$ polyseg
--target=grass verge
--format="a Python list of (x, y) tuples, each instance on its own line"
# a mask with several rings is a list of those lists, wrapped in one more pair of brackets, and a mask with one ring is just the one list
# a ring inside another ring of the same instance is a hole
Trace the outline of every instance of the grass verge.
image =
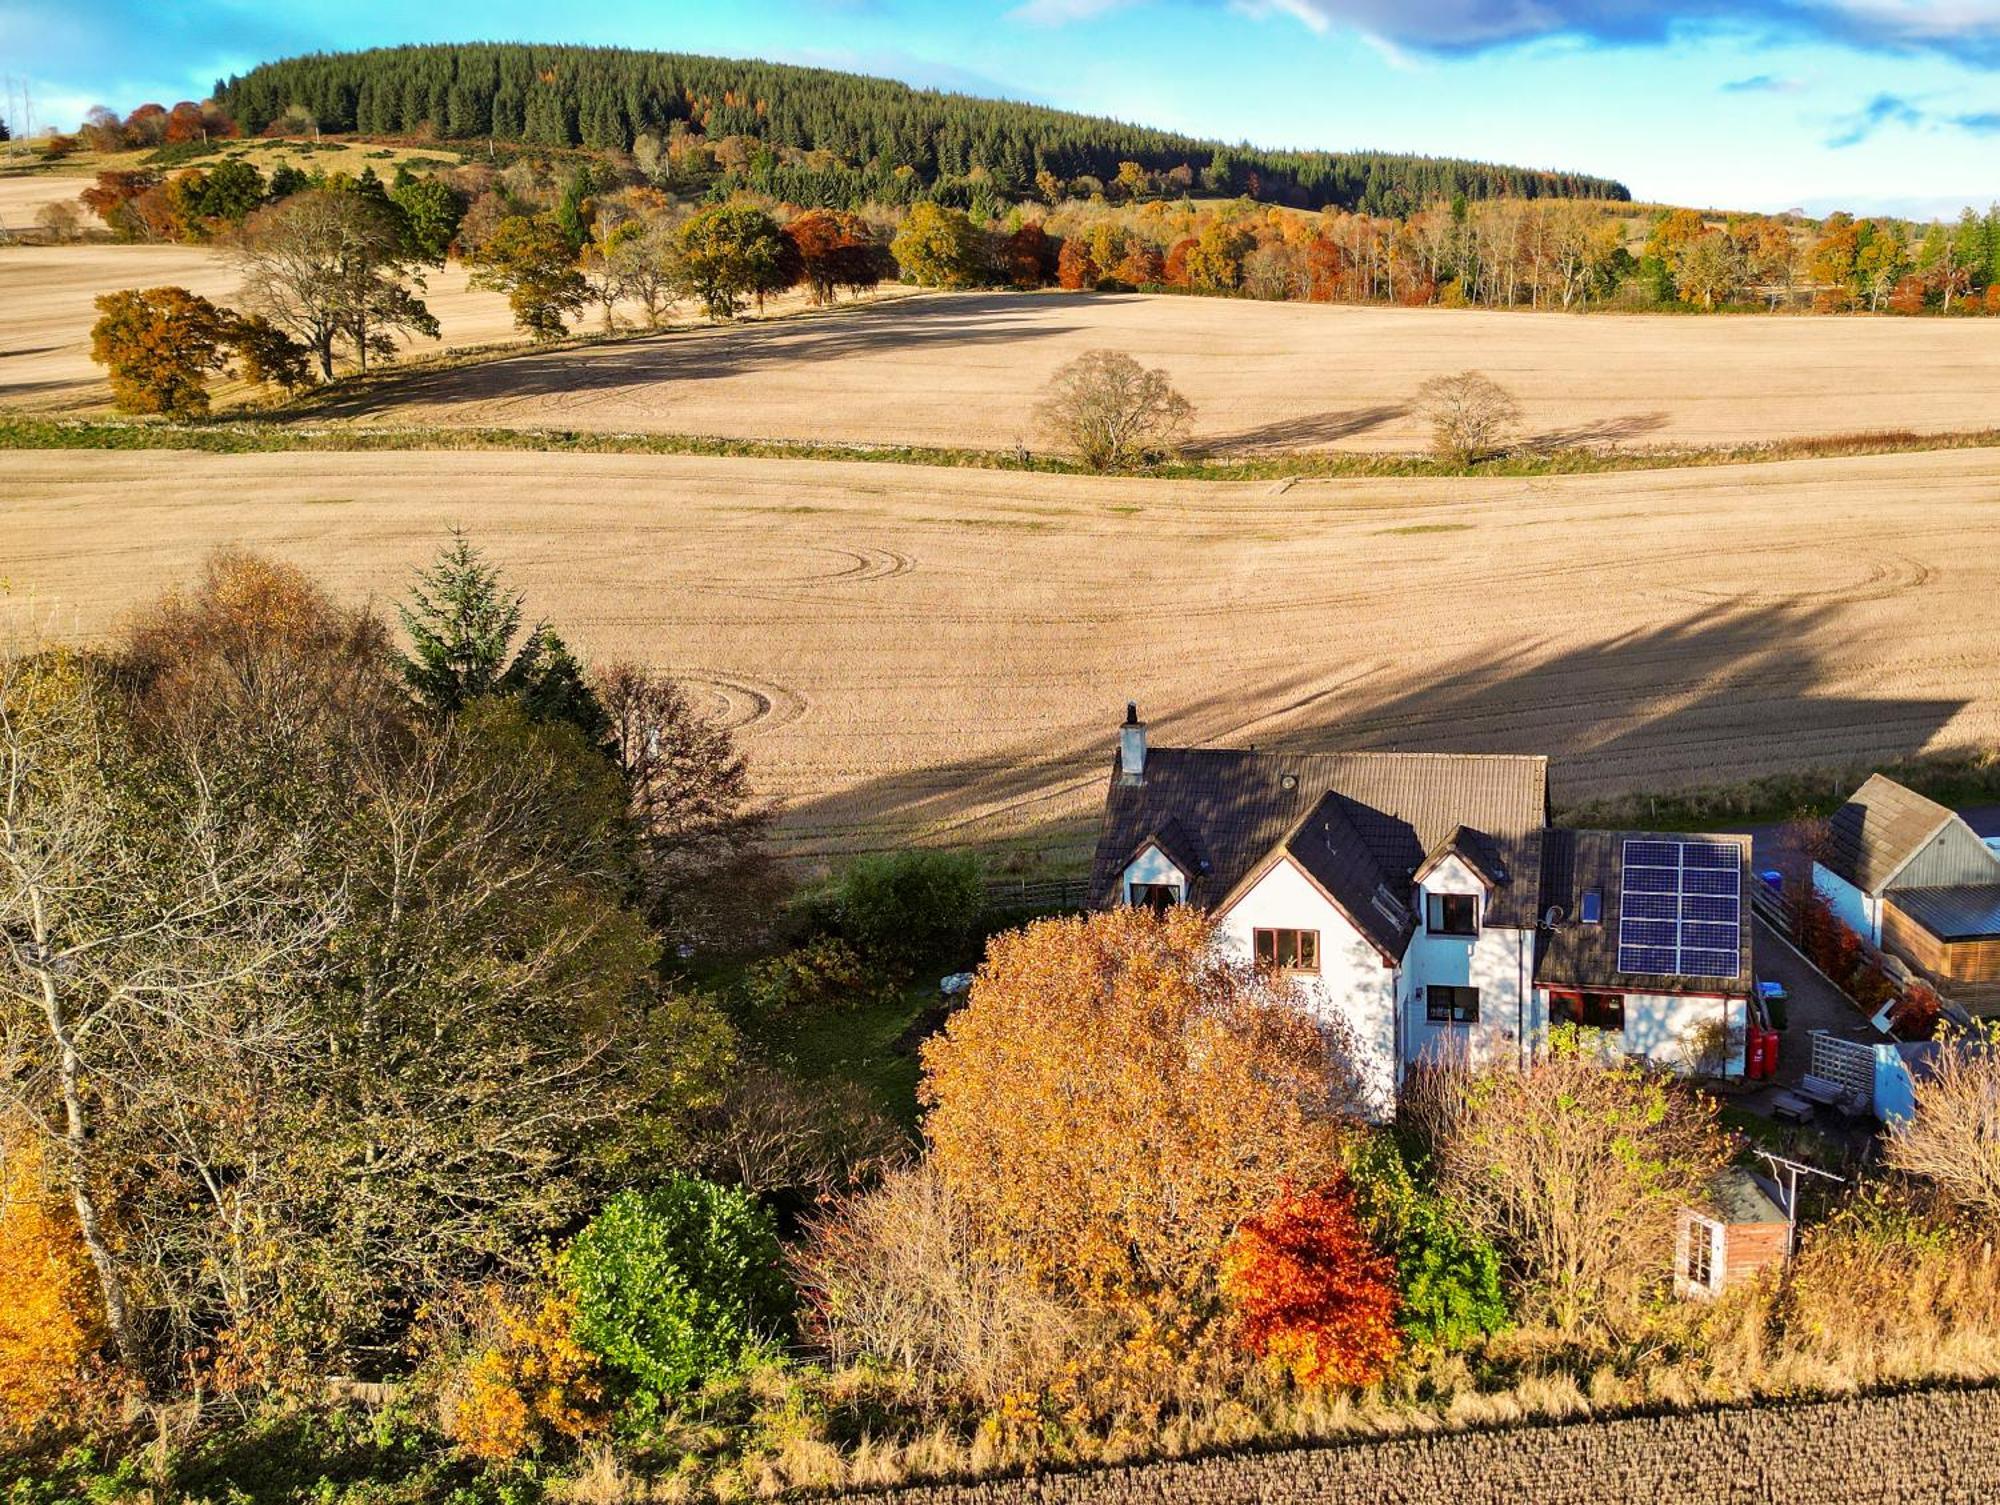
[[(1095, 474), (1074, 461), (1023, 451), (905, 445), (841, 444), (697, 435), (538, 429), (332, 424), (281, 414), (193, 421), (51, 417), (0, 409), (0, 450), (182, 450), (212, 453), (422, 451), (496, 451), (699, 456), (894, 464), (1071, 475)], [(1380, 455), (1322, 452), (1246, 458), (1184, 458), (1126, 474), (1155, 479), (1226, 482), (1385, 478), (1528, 478), (2000, 447), (2000, 428), (1924, 435), (1900, 431), (1861, 433), (1710, 448), (1564, 449), (1520, 452), (1472, 464), (1452, 464), (1420, 455)]]

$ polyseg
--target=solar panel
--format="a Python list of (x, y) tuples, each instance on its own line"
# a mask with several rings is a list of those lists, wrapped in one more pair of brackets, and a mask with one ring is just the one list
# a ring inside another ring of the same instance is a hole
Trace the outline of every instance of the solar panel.
[(1739, 968), (1741, 905), (1739, 848), (1725, 844), (1634, 839), (1624, 842), (1618, 970), (1623, 973), (1722, 979), (1736, 976)]

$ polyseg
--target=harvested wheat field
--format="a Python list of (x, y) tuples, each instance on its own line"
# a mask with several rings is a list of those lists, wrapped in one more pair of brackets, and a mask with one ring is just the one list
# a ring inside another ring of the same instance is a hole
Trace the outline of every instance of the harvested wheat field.
[(1380, 481), (1227, 486), (833, 463), (473, 452), (352, 454), (10, 453), (0, 499), (0, 629), (88, 639), (225, 541), (296, 559), (351, 597), (392, 597), (456, 524), (466, 527), (587, 655), (633, 657), (677, 671), (742, 735), (759, 789), (784, 803), (783, 838), (802, 859), (916, 837), (1075, 852), (1088, 836), (1124, 700), (1137, 698), (1163, 742), (1552, 752), (1558, 803), (1625, 789), (1663, 789), (2000, 737), (2000, 451), (1955, 452), (1521, 481)]
[(1393, 452), (1421, 448), (1428, 436), (1406, 403), (1428, 377), (1476, 366), (1510, 388), (1524, 406), (1526, 434), (1540, 443), (1722, 444), (1902, 427), (1928, 432), (1991, 427), (2000, 417), (2000, 326), (1985, 320), (1592, 315), (1325, 306), (1163, 296), (987, 293), (931, 296), (820, 319), (678, 334), (598, 348), (523, 354), (476, 367), (423, 374), (357, 398), (341, 411), (373, 420), (991, 448), (1040, 447), (1032, 408), (1058, 365), (1091, 347), (1113, 347), (1166, 370), (1197, 407), (1198, 444), (1227, 454), (1326, 447)]
[[(226, 304), (235, 301), (241, 280), (236, 264), (220, 251), (198, 246), (94, 244), (0, 248), (0, 405), (40, 409), (109, 408), (104, 371), (89, 359), (89, 329), (95, 319), (94, 299), (102, 292), (174, 284)], [(456, 262), (428, 274), (425, 300), (441, 324), (441, 340), (417, 339), (407, 347), (419, 352), (518, 339), (504, 296), (468, 288), (465, 268)]]

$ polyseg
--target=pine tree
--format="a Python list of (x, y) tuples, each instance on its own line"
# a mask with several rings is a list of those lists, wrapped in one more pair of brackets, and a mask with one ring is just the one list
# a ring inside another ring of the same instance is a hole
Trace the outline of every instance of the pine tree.
[[(413, 655), (405, 661), (403, 673), (408, 686), (427, 707), (442, 715), (459, 711), (467, 701), (496, 692), (509, 669), (509, 651), (522, 621), (525, 595), (505, 588), (499, 573), (459, 530), (454, 530), (452, 543), (441, 552), (430, 568), (417, 570), (409, 604), (398, 607), (399, 616), (412, 641)], [(538, 624), (530, 638), (532, 644), (545, 629)]]

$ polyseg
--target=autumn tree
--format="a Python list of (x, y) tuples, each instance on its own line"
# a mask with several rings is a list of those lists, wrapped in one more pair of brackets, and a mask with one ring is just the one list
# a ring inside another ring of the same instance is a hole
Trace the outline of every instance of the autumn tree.
[(811, 210), (788, 223), (781, 232), (790, 243), (805, 282), (816, 304), (832, 302), (838, 290), (845, 289), (854, 295), (874, 287), (894, 273), (894, 261), (869, 224), (858, 215), (840, 210)]
[(1199, 290), (1217, 292), (1234, 290), (1242, 284), (1244, 261), (1257, 242), (1251, 232), (1239, 224), (1218, 220), (1206, 226), (1195, 239), (1194, 245), (1185, 250), (1183, 263), (1187, 284)]
[(1036, 410), (1041, 427), (1093, 471), (1119, 470), (1173, 452), (1185, 437), (1194, 417), (1193, 405), (1173, 387), (1165, 372), (1144, 367), (1123, 352), (1095, 349), (1075, 358), (1057, 370)]
[(673, 298), (675, 289), (673, 257), (675, 231), (662, 217), (632, 219), (617, 226), (603, 241), (601, 251), (606, 276), (615, 280), (619, 295), (642, 307), (648, 329), (659, 326)]
[(891, 253), (906, 279), (923, 286), (946, 288), (968, 288), (978, 283), (983, 275), (981, 235), (966, 213), (925, 200), (912, 205), (891, 245)]
[(204, 298), (178, 286), (103, 294), (96, 299), (99, 316), (91, 331), (93, 360), (107, 367), (114, 400), (120, 411), (184, 417), (204, 414), (209, 410), (208, 379), (228, 368), (233, 315)]
[(682, 226), (676, 238), (674, 270), (678, 288), (701, 303), (712, 320), (732, 319), (747, 300), (759, 301), (788, 284), (788, 247), (774, 220), (761, 210), (745, 205), (720, 205), (697, 213)]
[(1277, 1202), (1286, 1184), (1322, 1185), (1336, 1170), (1341, 1119), (1353, 1102), (1351, 1078), (1336, 1044), (1292, 997), (1217, 954), (1211, 921), (1195, 910), (1122, 909), (1039, 923), (994, 939), (966, 1004), (923, 1049), (925, 1130), (942, 1181), (980, 1230), (1039, 1280), (1096, 1310), (1152, 1319), (1161, 1342), (1190, 1340), (1212, 1316), (1216, 1261), (1243, 1219)]
[(1566, 1332), (1593, 1320), (1630, 1314), (1632, 1303), (1671, 1272), (1678, 1214), (1683, 1207), (1708, 1205), (1712, 1180), (1729, 1161), (1732, 1141), (1717, 1125), (1715, 1104), (1684, 1084), (1634, 1062), (1600, 1059), (1571, 1031), (1558, 1031), (1550, 1049), (1524, 1068), (1511, 1064), (1477, 1070), (1442, 1061), (1414, 1080), (1407, 1092), (1408, 1113), (1429, 1145), (1443, 1194), (1506, 1254), (1526, 1308), (1543, 1312)]
[(296, 194), (250, 217), (235, 245), (244, 277), (242, 295), (249, 308), (305, 345), (317, 360), (321, 380), (332, 380), (336, 355), (343, 348), (364, 372), (371, 356), (393, 355), (396, 335), (438, 336), (439, 324), (420, 298), (422, 256), (407, 244), (398, 210), (383, 196), (348, 188), (318, 188)]
[(502, 219), (468, 260), (472, 267), (471, 286), (505, 293), (517, 326), (537, 340), (559, 339), (567, 332), (565, 320), (581, 312), (590, 297), (589, 285), (576, 262), (576, 256), (561, 228), (548, 216), (515, 215)]
[(1284, 1187), (1275, 1203), (1242, 1220), (1228, 1242), (1221, 1268), (1221, 1286), (1242, 1343), (1253, 1355), (1288, 1371), (1299, 1385), (1310, 1387), (1361, 1386), (1378, 1379), (1401, 1350), (1394, 1261), (1374, 1247), (1356, 1211), (1354, 1193), (1342, 1177), (1307, 1192)]
[(1431, 378), (1418, 389), (1411, 405), (1432, 427), (1432, 451), (1441, 461), (1456, 465), (1472, 464), (1503, 448), (1520, 418), (1520, 409), (1510, 393), (1479, 372), (1469, 371)]
[(51, 1422), (74, 1419), (90, 1391), (105, 1387), (89, 1384), (89, 1367), (104, 1341), (100, 1306), (88, 1255), (78, 1234), (73, 1211), (49, 1182), (40, 1145), (29, 1135), (0, 1131), (0, 1449), (30, 1441)]

